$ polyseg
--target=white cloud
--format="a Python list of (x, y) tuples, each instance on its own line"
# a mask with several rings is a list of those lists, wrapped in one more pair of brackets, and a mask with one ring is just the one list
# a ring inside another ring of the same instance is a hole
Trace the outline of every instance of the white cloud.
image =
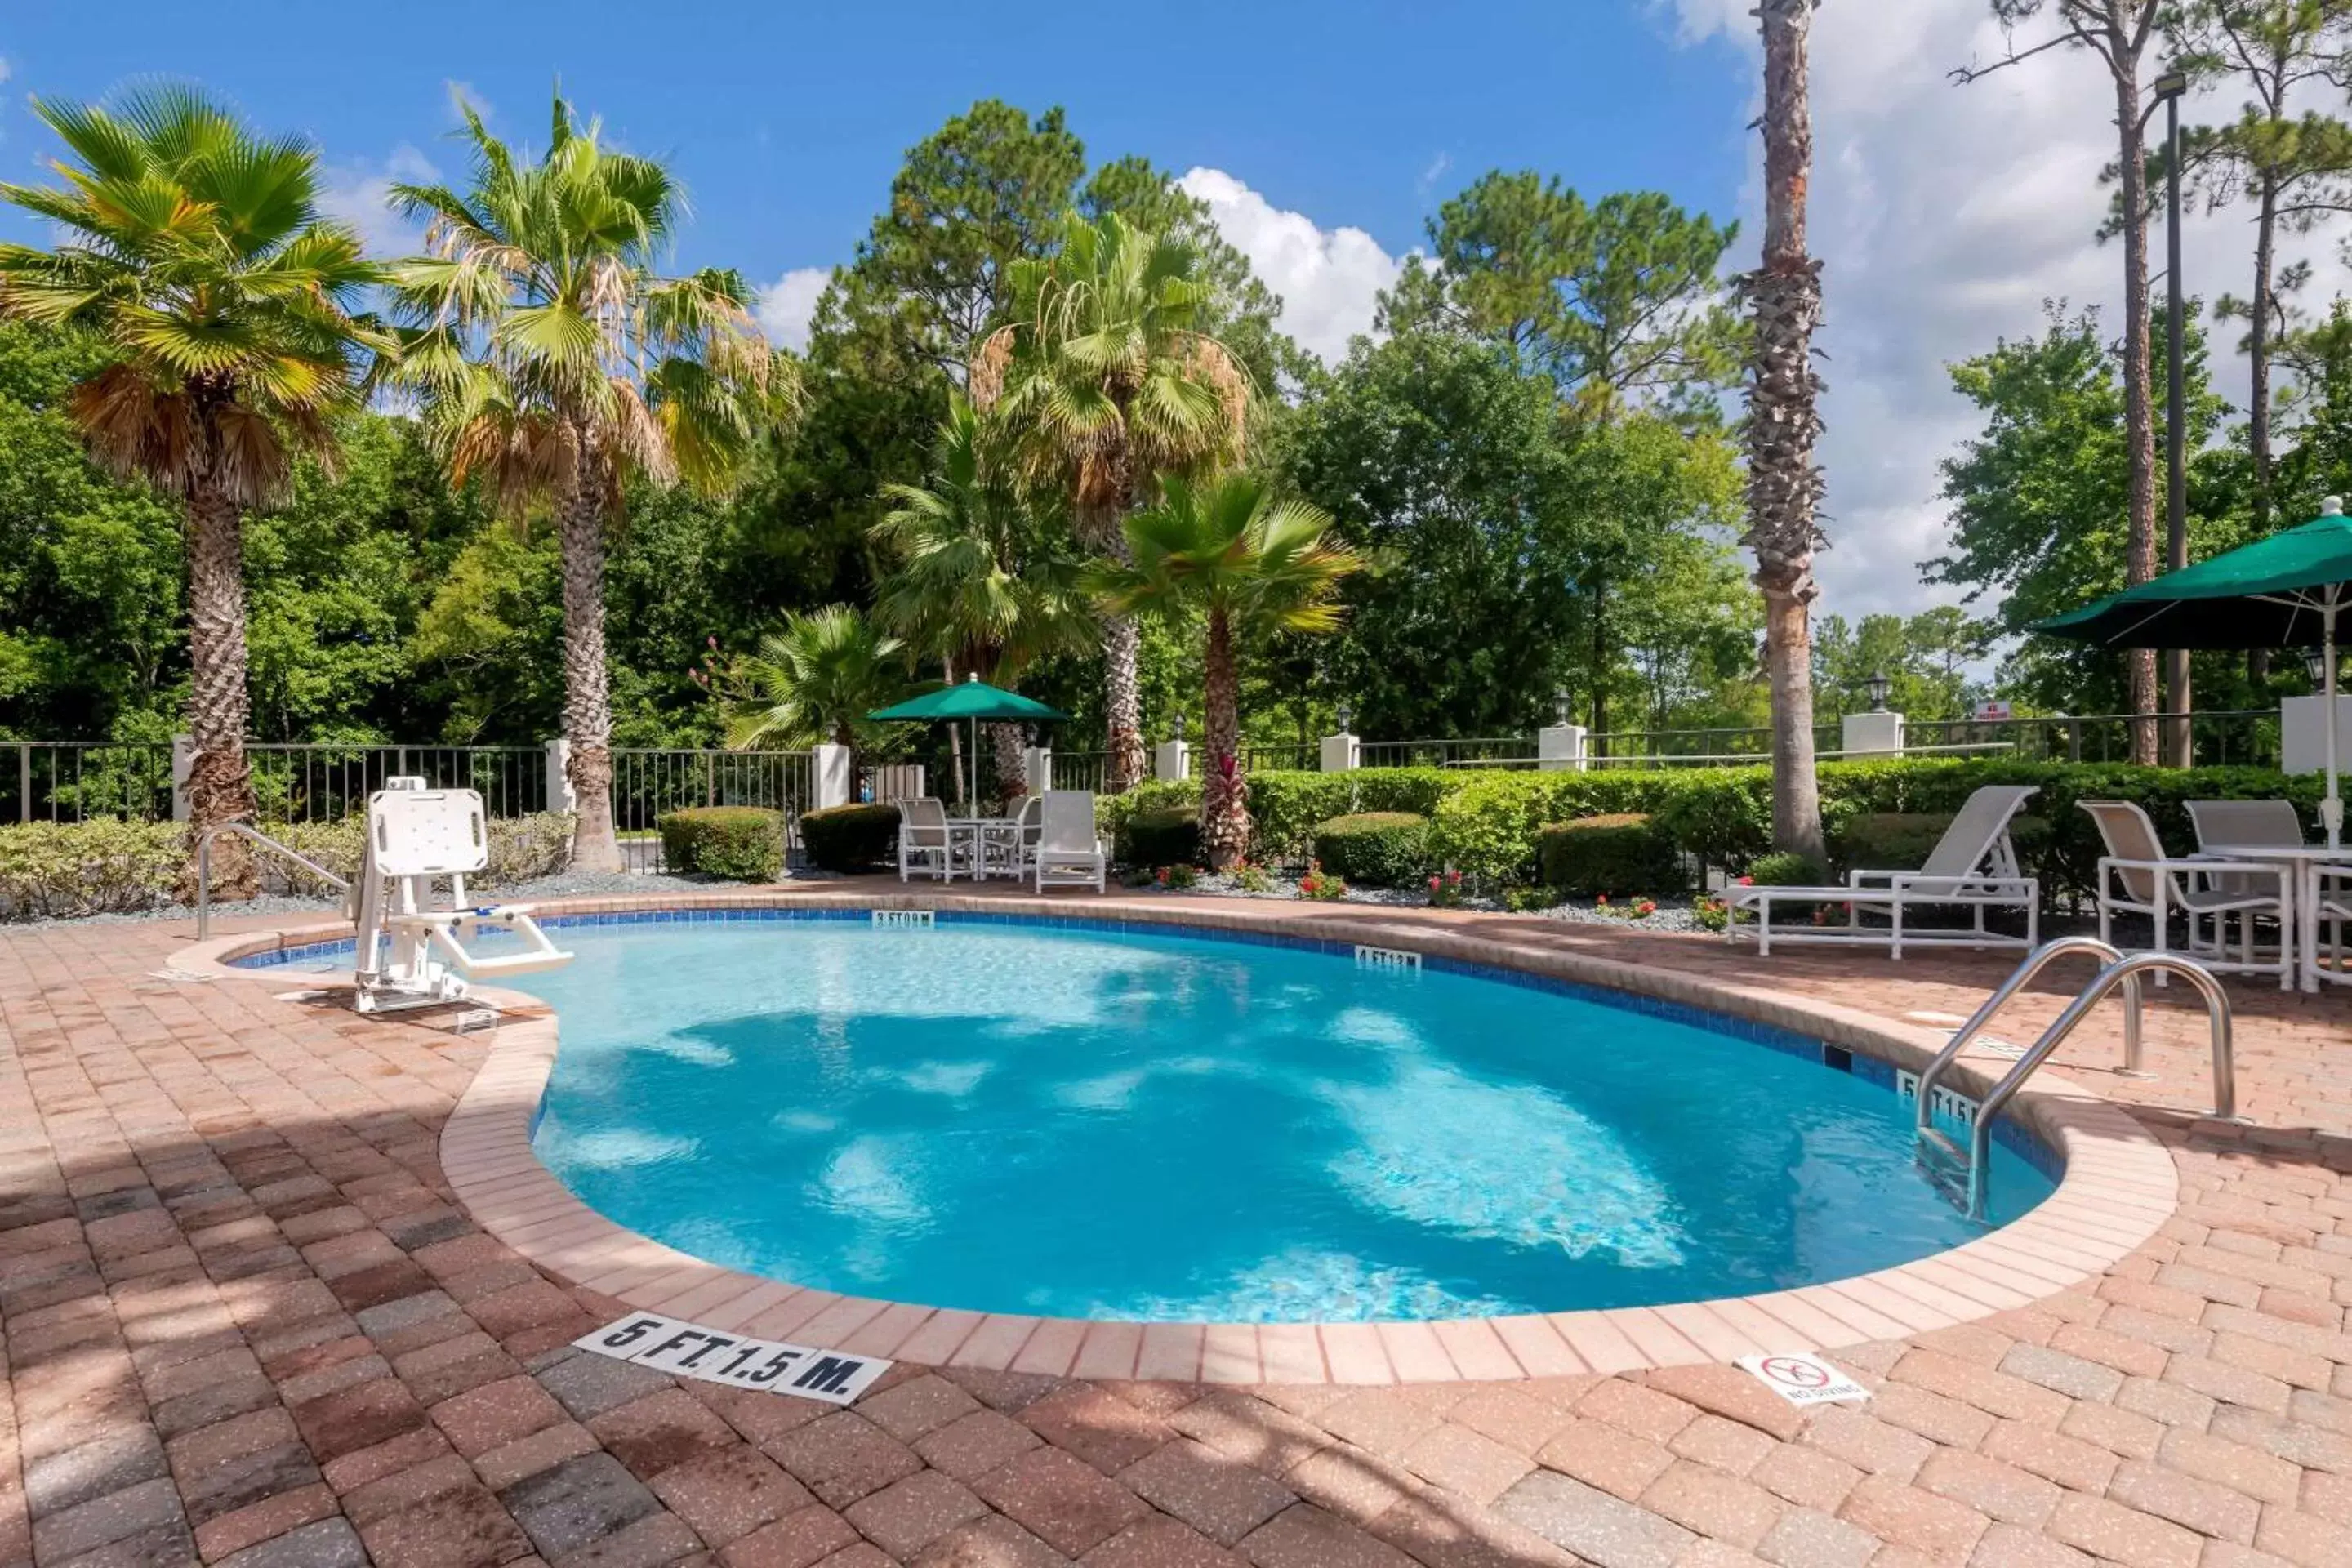
[(383, 258), (414, 254), (422, 248), (423, 227), (396, 214), (388, 203), (394, 183), (430, 184), (440, 180), (439, 170), (414, 146), (403, 143), (381, 163), (361, 162), (326, 165), (318, 204), (328, 216), (341, 220), (359, 233), (370, 255)]
[(5, 57), (0, 57), (0, 84), (7, 81), (13, 73), (13, 68), (9, 60)]
[(1370, 331), (1378, 293), (1395, 280), (1402, 265), (1362, 229), (1346, 226), (1326, 230), (1302, 213), (1276, 208), (1264, 196), (1232, 175), (1217, 169), (1194, 167), (1177, 181), (1181, 188), (1207, 205), (1221, 235), (1248, 258), (1257, 277), (1282, 297), (1281, 330), (1328, 363), (1344, 357), (1350, 336)]
[[(2096, 174), (2116, 155), (2111, 100), (2099, 68), (2086, 54), (2059, 49), (1963, 88), (1948, 78), (1953, 67), (2000, 58), (2006, 47), (1982, 0), (1828, 0), (1814, 19), (1812, 45), (1815, 159), (1809, 241), (1824, 264), (1827, 435), (1822, 449), (1832, 548), (1820, 557), (1823, 613), (1913, 612), (1954, 595), (1919, 583), (1915, 563), (1940, 552), (1948, 537), (1936, 463), (1979, 427), (1970, 407), (1950, 390), (1947, 364), (2039, 330), (2045, 298), (2099, 307), (2107, 331), (2121, 330), (2122, 251), (2093, 239), (2109, 200)], [(2251, 232), (2240, 209), (2187, 222), (2185, 277), (2192, 297), (2251, 289)], [(1751, 0), (1672, 0), (1682, 40), (1729, 39), (1755, 59)], [(1744, 215), (1749, 266), (1759, 216), (1759, 142), (1751, 135)], [(2305, 247), (2319, 271), (2310, 293), (2324, 300), (2344, 275), (2326, 240)], [(2246, 363), (2216, 342), (2216, 378), (2224, 392), (2242, 398)], [(2232, 101), (2193, 105), (2190, 121), (2228, 117)], [(2021, 42), (2041, 38), (2048, 23), (2021, 29)], [(2151, 236), (2161, 268), (2162, 226)]]
[(761, 328), (772, 342), (798, 353), (807, 349), (812, 316), (832, 274), (828, 268), (811, 267), (789, 269), (776, 282), (757, 290), (756, 314)]
[(462, 123), (465, 109), (470, 107), (478, 117), (487, 123), (494, 121), (496, 117), (495, 106), (468, 81), (457, 79), (446, 79), (444, 85), (452, 120)]

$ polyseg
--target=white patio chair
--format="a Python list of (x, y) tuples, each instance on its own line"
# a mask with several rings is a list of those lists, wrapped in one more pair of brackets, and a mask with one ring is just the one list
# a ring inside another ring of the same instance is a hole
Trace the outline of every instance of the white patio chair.
[(1042, 797), (1038, 835), (1031, 867), (1038, 893), (1052, 886), (1091, 886), (1097, 893), (1106, 890), (1108, 850), (1096, 831), (1095, 794), (1086, 791), (1048, 790)]
[(2352, 973), (2346, 970), (2344, 938), (2346, 926), (2352, 923), (2352, 851), (2347, 851), (2344, 863), (2326, 863), (2315, 868), (2317, 883), (2317, 900), (2312, 915), (2315, 922), (2315, 934), (2323, 939), (2326, 958), (2315, 967), (2319, 977), (2339, 984), (2352, 983)]
[[(1988, 786), (1974, 791), (1918, 870), (1853, 869), (1844, 886), (1749, 887), (1734, 889), (1728, 900), (1734, 909), (1753, 911), (1759, 954), (1768, 954), (1772, 942), (1885, 942), (1897, 961), (1907, 945), (2034, 946), (2038, 929), (2039, 880), (2021, 873), (2008, 826), (2036, 786)], [(1811, 907), (1824, 903), (1842, 903), (1850, 910), (1848, 925), (1776, 927), (1771, 923), (1775, 903)], [(1941, 906), (1972, 908), (1972, 925), (1958, 931), (1906, 926), (1908, 910)], [(1986, 930), (1985, 912), (1990, 908), (2021, 908), (2026, 913), (2026, 934), (2021, 940)], [(1887, 916), (1887, 924), (1865, 924), (1864, 917), (1872, 912)], [(1726, 934), (1737, 937), (1740, 929), (1735, 922)]]
[(903, 884), (917, 870), (944, 881), (952, 880), (956, 868), (956, 854), (943, 805), (937, 797), (919, 796), (897, 802), (902, 821), (898, 837), (898, 871)]
[[(2095, 822), (2108, 853), (2098, 860), (2095, 890), (2101, 941), (2110, 941), (2113, 916), (2117, 912), (2146, 914), (2151, 921), (2154, 952), (2169, 952), (2169, 916), (2176, 908), (2187, 917), (2188, 953), (2216, 971), (2278, 974), (2282, 990), (2293, 985), (2294, 954), (2290, 935), (2294, 869), (2284, 864), (2168, 858), (2147, 813), (2134, 802), (2085, 800), (2077, 803)], [(2263, 959), (2255, 940), (2256, 921), (2263, 917), (2276, 922), (2278, 939), (2273, 958)], [(2229, 917), (2239, 917), (2239, 956), (2229, 956)], [(2200, 920), (2210, 920), (2210, 936), (2200, 935)]]

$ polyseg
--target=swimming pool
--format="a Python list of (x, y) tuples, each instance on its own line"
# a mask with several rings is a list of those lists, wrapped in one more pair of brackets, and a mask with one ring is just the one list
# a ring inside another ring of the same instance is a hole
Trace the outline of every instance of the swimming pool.
[[(1340, 1322), (1628, 1306), (1767, 1291), (1869, 1272), (1935, 1253), (1979, 1236), (1911, 1167), (1907, 1111), (1885, 1065), (1765, 1027), (1622, 995), (1450, 965), (1403, 974), (1360, 969), (1344, 951), (1080, 924), (942, 916), (937, 929), (887, 929), (848, 918), (566, 925), (578, 963), (529, 983), (559, 1010), (562, 1040), (533, 1142), (540, 1158), (581, 1198), (615, 1222), (713, 1262), (845, 1293), (990, 1311), (1124, 1320)], [(1991, 1173), (1995, 1224), (2017, 1217), (2053, 1190), (2053, 1163), (2039, 1146), (2004, 1135)]]

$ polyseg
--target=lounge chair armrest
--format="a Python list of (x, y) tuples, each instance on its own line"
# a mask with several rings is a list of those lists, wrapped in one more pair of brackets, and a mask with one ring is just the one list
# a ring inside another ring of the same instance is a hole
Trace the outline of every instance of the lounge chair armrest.
[(2019, 889), (2038, 890), (2038, 879), (2025, 876), (2008, 877), (1990, 873), (1952, 875), (1905, 872), (1890, 874), (1889, 890), (1919, 891), (1941, 889), (1948, 890), (1970, 889)]
[(1890, 883), (1909, 873), (1887, 869), (1855, 868), (1850, 870), (1846, 885), (1854, 888), (1864, 887), (1871, 879), (1882, 879)]

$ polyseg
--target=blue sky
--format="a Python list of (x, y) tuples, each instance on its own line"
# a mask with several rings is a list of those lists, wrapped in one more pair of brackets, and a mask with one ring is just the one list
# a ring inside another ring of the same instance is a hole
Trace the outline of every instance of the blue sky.
[(250, 0), (226, 8), (128, 0), (103, 5), (18, 0), (0, 22), (0, 53), (11, 68), (0, 124), (0, 169), (15, 179), (37, 178), (48, 139), (24, 110), (26, 92), (91, 98), (155, 74), (192, 78), (229, 96), (260, 124), (314, 135), (331, 163), (357, 172), (382, 166), (404, 144), (451, 172), (449, 83), (467, 83), (508, 135), (540, 136), (551, 80), (635, 150), (669, 156), (688, 180), (698, 208), (681, 258), (734, 265), (761, 279), (843, 258), (880, 205), (903, 149), (980, 97), (997, 96), (1033, 110), (1061, 102), (1095, 157), (1138, 151), (1178, 173), (1199, 165), (1226, 171), (1280, 207), (1366, 230), (1391, 254), (1417, 242), (1424, 212), (1486, 167), (1537, 167), (1593, 190), (1653, 185), (1721, 216), (1735, 205), (1742, 174), (1746, 68), (1729, 47), (1677, 47), (1673, 16), (1643, 0), (1492, 0), (1474, 7), (1402, 3), (992, 7), (921, 3), (662, 5), (530, 0), (424, 0), (391, 8)]

